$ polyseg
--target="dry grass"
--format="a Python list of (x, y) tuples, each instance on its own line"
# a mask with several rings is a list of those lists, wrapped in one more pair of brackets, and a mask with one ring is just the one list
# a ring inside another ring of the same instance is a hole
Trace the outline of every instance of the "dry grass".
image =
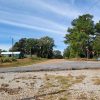
[(13, 89), (9, 88), (9, 84), (3, 83), (2, 85), (1, 83), (0, 92), (5, 92), (11, 95), (18, 94), (22, 88), (21, 87), (15, 88), (11, 88)]
[(58, 99), (60, 100), (67, 100), (67, 97), (62, 97), (60, 98)]
[(84, 79), (86, 76), (82, 75), (74, 77), (76, 78), (75, 83), (81, 83)]
[(0, 87), (0, 92), (5, 92), (11, 95), (14, 95), (19, 93), (21, 89), (20, 87), (11, 89), (11, 88), (4, 87)]
[[(35, 72), (17, 73), (8, 73), (8, 75), (4, 76), (4, 72), (2, 75), (1, 73), (1, 78), (2, 77), (6, 78), (4, 80), (0, 79), (1, 80), (0, 93), (0, 97), (3, 99), (0, 99), (0, 100), (4, 100), (6, 97), (7, 95), (10, 99), (10, 96), (12, 99), (9, 100), (13, 100), (14, 95), (15, 97), (16, 95), (15, 99), (18, 100), (19, 100), (19, 96), (20, 98), (21, 96), (22, 100), (32, 100), (30, 99), (37, 100), (100, 100), (100, 95), (99, 97), (100, 91), (100, 87), (91, 83), (96, 82), (93, 79), (93, 82), (91, 80), (91, 78), (97, 80), (100, 79), (100, 75), (98, 71), (97, 73), (97, 70), (91, 71), (88, 70), (88, 71), (84, 70), (84, 71), (80, 70), (76, 71), (76, 70), (74, 71), (65, 71), (57, 72), (59, 71), (47, 72)], [(14, 84), (15, 82), (16, 86), (15, 86), (11, 84)], [(11, 75), (10, 77), (9, 77), (7, 76)], [(12, 76), (13, 74), (13, 77), (11, 77)], [(7, 81), (8, 79), (8, 83)], [(99, 77), (96, 77), (97, 76)]]
[(44, 58), (38, 59), (33, 59), (29, 58), (25, 58), (23, 59), (17, 59), (17, 61), (15, 62), (2, 63), (1, 62), (0, 67), (13, 67), (24, 66), (33, 64), (45, 61), (48, 59), (42, 59)]
[(71, 61), (98, 61), (96, 59), (92, 59), (82, 58), (69, 58), (71, 59), (66, 58), (66, 60)]
[[(68, 76), (53, 75), (45, 75), (45, 77), (44, 84), (40, 86), (42, 87), (40, 88), (38, 93), (39, 95), (43, 94), (47, 94), (51, 95), (55, 94), (53, 95), (59, 94), (63, 92), (66, 92), (70, 86), (71, 87), (74, 83), (75, 84), (82, 82), (84, 80), (85, 76), (81, 75), (80, 76), (76, 76), (76, 77), (71, 75), (70, 73)], [(65, 100), (66, 96), (65, 98), (63, 97), (59, 100)], [(49, 98), (48, 100), (50, 100)]]
[(100, 77), (94, 77), (92, 80), (95, 86), (96, 85), (100, 85)]
[(73, 76), (71, 75), (67, 75), (69, 76), (55, 76), (55, 79), (59, 82), (57, 83), (61, 83), (59, 84), (63, 90), (64, 89), (65, 89), (69, 87), (73, 84)]

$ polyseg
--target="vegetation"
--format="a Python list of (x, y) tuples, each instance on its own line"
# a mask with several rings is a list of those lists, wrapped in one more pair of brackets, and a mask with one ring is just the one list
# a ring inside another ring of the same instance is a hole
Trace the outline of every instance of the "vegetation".
[(62, 52), (58, 50), (54, 50), (53, 53), (53, 58), (55, 58), (62, 59), (63, 57), (61, 53)]
[(72, 76), (71, 74), (66, 75), (68, 76), (57, 75), (53, 75), (45, 74), (45, 78), (43, 83), (39, 89), (38, 94), (37, 92), (38, 96), (37, 94), (38, 99), (39, 97), (45, 100), (52, 100), (50, 99), (55, 100), (56, 100), (56, 98), (60, 100), (67, 100), (68, 97), (69, 99), (69, 95), (70, 95), (68, 91), (69, 91), (69, 88), (75, 84), (82, 83), (85, 78), (85, 76), (83, 75), (76, 76)]
[(68, 28), (68, 33), (70, 34), (66, 34), (65, 38), (65, 42), (64, 40), (65, 44), (69, 45), (68, 46), (67, 49), (64, 50), (64, 56), (69, 58), (70, 56), (71, 58), (78, 57), (83, 57), (81, 58), (86, 57), (91, 58), (95, 56), (99, 56), (100, 54), (100, 20), (98, 23), (94, 24), (93, 17), (93, 16), (89, 14), (85, 14), (85, 15), (80, 16), (72, 21), (72, 27), (70, 28)]
[(98, 57), (100, 54), (100, 36), (98, 35), (97, 35), (93, 43), (93, 47), (94, 51), (97, 51), (95, 52)]
[(0, 63), (5, 63), (10, 62), (17, 61), (17, 59), (13, 57), (1, 57), (0, 59)]
[[(21, 51), (20, 58), (23, 58), (28, 55), (35, 55), (38, 57), (45, 58), (63, 58), (63, 56), (68, 58), (88, 58), (99, 57), (100, 55), (100, 20), (98, 23), (94, 23), (93, 18), (93, 16), (89, 14), (85, 14), (81, 16), (80, 16), (72, 21), (71, 25), (73, 26), (67, 29), (69, 30), (67, 30), (69, 34), (67, 34), (65, 35), (65, 39), (64, 43), (67, 44), (67, 48), (64, 51), (63, 55), (62, 57), (61, 52), (58, 50), (53, 50), (54, 45), (55, 46), (53, 38), (51, 38), (47, 36), (43, 37), (39, 39), (29, 38), (22, 38), (17, 42), (16, 42), (10, 50), (11, 51)], [(2, 60), (4, 62), (6, 62), (7, 58)], [(12, 60), (7, 61), (8, 62)], [(0, 51), (1, 53), (1, 49)]]
[(48, 59), (45, 58), (33, 57), (21, 59), (17, 59), (9, 57), (1, 57), (0, 60), (0, 67), (11, 67), (24, 66), (34, 64), (40, 62), (46, 61)]
[(19, 41), (15, 43), (13, 47), (11, 48), (11, 52), (12, 50), (15, 51), (21, 51), (21, 57), (25, 57), (23, 56), (28, 55), (30, 54), (32, 56), (33, 55), (37, 55), (38, 57), (47, 58), (52, 58), (53, 56), (53, 47), (55, 46), (54, 41), (53, 39), (47, 36), (45, 37), (43, 37), (39, 39), (29, 38), (23, 38), (19, 40)]
[(100, 85), (100, 77), (93, 77), (92, 82), (93, 80), (94, 85)]
[[(14, 57), (9, 57), (9, 55), (5, 56), (2, 56), (1, 54), (0, 59), (0, 67), (7, 67), (11, 66), (9, 67), (14, 66), (12, 67), (21, 66), (28, 65), (42, 61), (48, 60), (46, 59), (49, 58), (63, 58), (60, 51), (59, 50), (55, 50), (54, 52), (53, 47), (55, 46), (54, 41), (53, 39), (47, 36), (45, 37), (43, 37), (39, 39), (29, 38), (22, 38), (17, 42), (16, 42), (10, 50), (11, 51), (19, 51), (22, 53), (19, 56), (20, 59), (18, 59)], [(1, 50), (0, 50), (1, 53), (3, 51)], [(22, 59), (23, 58), (25, 59)]]
[(62, 57), (67, 58), (65, 57), (70, 58), (70, 47), (69, 46), (64, 50), (63, 55), (64, 56)]

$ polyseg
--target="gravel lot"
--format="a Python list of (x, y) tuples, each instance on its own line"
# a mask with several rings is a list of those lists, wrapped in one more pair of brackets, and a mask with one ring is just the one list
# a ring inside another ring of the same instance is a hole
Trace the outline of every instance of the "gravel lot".
[(100, 100), (100, 70), (69, 70), (67, 71), (53, 71), (31, 72), (20, 72), (22, 73), (17, 72), (1, 73), (0, 74), (0, 100)]
[[(17, 67), (7, 68), (0, 68), (0, 100), (100, 100), (100, 62), (94, 61), (67, 61), (63, 59), (54, 59), (56, 60), (51, 60), (37, 64), (35, 64), (28, 66)], [(76, 69), (74, 70), (67, 70), (69, 69)], [(81, 69), (82, 70), (77, 70), (77, 69)], [(97, 68), (99, 69), (94, 69)], [(84, 69), (85, 67), (85, 71)]]
[(0, 72), (23, 72), (27, 71), (25, 72), (34, 71), (45, 71), (48, 70), (46, 71), (51, 70), (60, 70), (75, 69), (85, 69), (83, 68), (87, 69), (94, 68), (95, 69), (96, 68), (100, 68), (100, 61), (69, 61), (62, 59), (53, 59), (55, 60), (50, 60), (42, 63), (30, 65), (28, 66), (17, 67), (7, 68), (0, 68)]

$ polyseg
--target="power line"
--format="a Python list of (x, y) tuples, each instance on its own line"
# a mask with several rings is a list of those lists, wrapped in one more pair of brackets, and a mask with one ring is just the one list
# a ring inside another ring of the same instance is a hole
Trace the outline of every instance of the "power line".
[(12, 57), (14, 57), (13, 52), (13, 51), (14, 39), (12, 37)]

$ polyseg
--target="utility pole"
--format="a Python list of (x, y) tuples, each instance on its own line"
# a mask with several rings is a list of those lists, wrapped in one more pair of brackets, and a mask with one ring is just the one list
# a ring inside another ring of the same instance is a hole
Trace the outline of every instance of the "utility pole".
[(14, 39), (12, 37), (12, 57), (14, 57), (13, 51)]

